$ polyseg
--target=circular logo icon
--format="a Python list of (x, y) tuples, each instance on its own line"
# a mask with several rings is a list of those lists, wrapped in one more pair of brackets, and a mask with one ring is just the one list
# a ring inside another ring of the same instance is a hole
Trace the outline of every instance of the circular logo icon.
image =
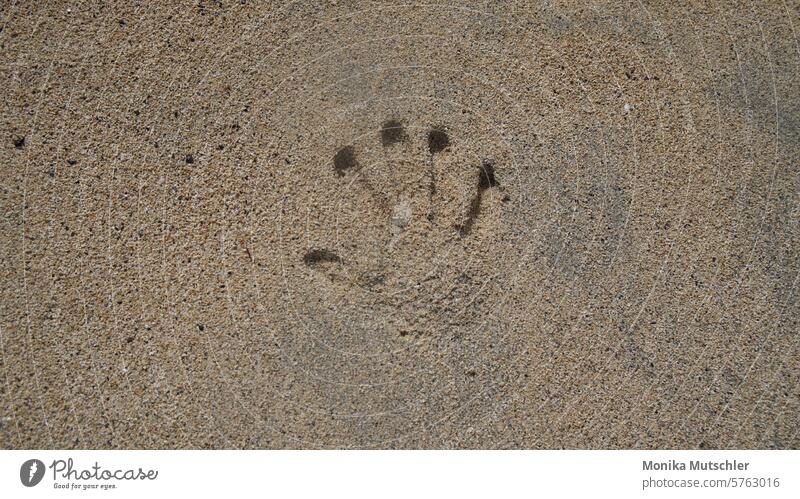
[(20, 479), (23, 485), (30, 487), (36, 486), (43, 478), (45, 471), (45, 466), (43, 462), (37, 459), (31, 459), (24, 462), (20, 469)]

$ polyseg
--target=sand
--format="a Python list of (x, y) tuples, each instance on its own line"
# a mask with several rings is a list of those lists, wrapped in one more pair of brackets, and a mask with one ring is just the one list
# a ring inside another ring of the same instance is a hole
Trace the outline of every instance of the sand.
[(0, 10), (0, 169), (0, 354), (0, 447), (15, 448), (799, 448), (800, 424), (798, 265), (800, 261), (800, 15), (796, 2), (454, 2), (397, 4), (381, 2), (261, 2), (236, 0), (161, 4), (38, 2), (6, 3)]

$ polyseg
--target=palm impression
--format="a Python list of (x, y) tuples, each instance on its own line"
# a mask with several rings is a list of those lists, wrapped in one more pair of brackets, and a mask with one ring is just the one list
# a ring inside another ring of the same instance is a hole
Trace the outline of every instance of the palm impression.
[(371, 136), (362, 137), (359, 142), (340, 146), (331, 159), (328, 172), (330, 191), (321, 195), (329, 201), (334, 215), (331, 223), (334, 228), (325, 239), (315, 234), (302, 256), (303, 263), (316, 277), (324, 292), (340, 305), (361, 305), (389, 318), (389, 329), (401, 336), (422, 335), (433, 321), (459, 322), (465, 318), (493, 277), (494, 242), (498, 236), (501, 204), (508, 199), (504, 192), (500, 171), (491, 158), (465, 154), (459, 150), (459, 139), (451, 136), (447, 126), (409, 127), (399, 119), (389, 119)]

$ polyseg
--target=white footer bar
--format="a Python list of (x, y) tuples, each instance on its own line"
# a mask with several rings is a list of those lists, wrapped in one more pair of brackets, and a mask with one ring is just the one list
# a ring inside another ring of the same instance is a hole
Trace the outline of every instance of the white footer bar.
[(536, 497), (540, 494), (607, 494), (616, 497), (756, 497), (800, 497), (800, 451), (38, 451), (0, 451), (0, 497), (92, 497), (125, 498), (180, 497), (189, 494), (240, 497), (322, 497), (347, 493), (347, 498), (422, 497)]

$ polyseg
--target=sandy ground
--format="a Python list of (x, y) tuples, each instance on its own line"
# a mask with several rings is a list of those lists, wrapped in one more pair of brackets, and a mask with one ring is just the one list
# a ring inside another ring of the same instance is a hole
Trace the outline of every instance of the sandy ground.
[(193, 2), (3, 2), (0, 8), (0, 208), (0, 446), (7, 448), (796, 448), (800, 445), (800, 376), (798, 282), (800, 251), (800, 6), (795, 2), (455, 2), (426, 3), (205, 1)]

